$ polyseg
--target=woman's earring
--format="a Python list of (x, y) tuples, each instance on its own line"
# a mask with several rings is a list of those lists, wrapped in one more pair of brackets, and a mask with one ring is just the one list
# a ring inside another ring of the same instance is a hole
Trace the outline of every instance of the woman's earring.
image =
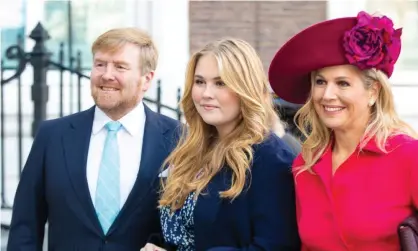
[(371, 108), (374, 104), (374, 101), (372, 100), (369, 101), (369, 105)]

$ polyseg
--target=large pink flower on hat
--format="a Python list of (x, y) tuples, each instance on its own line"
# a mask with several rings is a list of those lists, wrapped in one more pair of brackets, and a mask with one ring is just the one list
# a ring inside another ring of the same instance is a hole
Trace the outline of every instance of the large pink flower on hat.
[(385, 16), (381, 17), (373, 17), (365, 12), (360, 12), (357, 17), (358, 23), (350, 31), (345, 32), (344, 37), (343, 45), (346, 52), (345, 56), (349, 62), (363, 70), (366, 69), (375, 68), (387, 71), (392, 71), (395, 63), (399, 55), (401, 44), (400, 38), (402, 33), (402, 29), (394, 29), (392, 20)]

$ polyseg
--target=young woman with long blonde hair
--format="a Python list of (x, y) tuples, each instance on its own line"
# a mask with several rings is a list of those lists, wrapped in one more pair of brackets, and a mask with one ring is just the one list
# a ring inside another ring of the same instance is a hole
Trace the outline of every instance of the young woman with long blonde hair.
[(182, 251), (205, 250), (299, 250), (299, 240), (296, 227), (296, 221), (293, 180), (291, 172), (291, 165), (295, 156), (285, 144), (271, 130), (277, 117), (273, 105), (262, 63), (254, 49), (247, 42), (237, 39), (223, 39), (211, 43), (192, 56), (188, 66), (184, 94), (181, 104), (184, 111), (187, 126), (177, 146), (166, 161), (168, 168), (160, 202), (161, 218), (164, 241), (159, 246), (148, 244), (143, 250), (177, 250)]

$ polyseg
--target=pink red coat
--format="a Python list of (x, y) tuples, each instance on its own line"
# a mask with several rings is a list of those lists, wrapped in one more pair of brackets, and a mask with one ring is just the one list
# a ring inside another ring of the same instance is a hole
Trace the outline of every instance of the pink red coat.
[[(329, 146), (319, 161), (312, 167), (316, 175), (306, 171), (295, 177), (298, 227), (303, 246), (302, 251), (367, 251), (380, 250), (391, 251), (400, 250), (397, 234), (397, 225), (414, 211), (418, 205), (418, 141), (406, 136), (400, 135), (389, 139), (387, 147), (389, 152), (385, 153), (378, 149), (374, 141), (369, 142), (362, 151), (356, 150), (338, 169), (332, 177), (332, 159), (331, 146)], [(300, 155), (294, 162), (294, 167), (305, 163)]]

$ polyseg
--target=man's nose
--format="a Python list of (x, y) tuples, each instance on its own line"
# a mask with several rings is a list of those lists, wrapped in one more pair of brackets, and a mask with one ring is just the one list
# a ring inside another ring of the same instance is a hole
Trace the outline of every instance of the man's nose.
[(102, 76), (103, 79), (109, 81), (109, 80), (113, 80), (114, 78), (113, 67), (109, 66), (107, 66), (105, 71)]

